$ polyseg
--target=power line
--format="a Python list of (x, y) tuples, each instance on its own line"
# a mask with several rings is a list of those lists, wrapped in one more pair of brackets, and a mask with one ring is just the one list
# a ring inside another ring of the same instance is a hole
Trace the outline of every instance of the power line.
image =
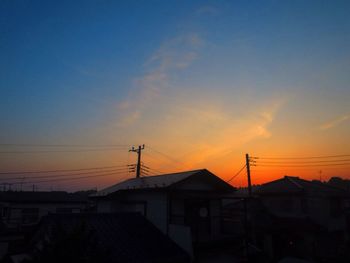
[[(178, 164), (174, 164), (176, 163), (174, 161), (166, 160), (162, 159), (165, 160), (160, 162), (164, 163), (164, 161), (167, 161), (167, 165), (169, 165), (177, 169), (179, 168)], [(149, 157), (154, 160), (159, 161), (159, 159), (150, 154), (146, 152), (143, 153), (143, 154)]]
[(252, 159), (278, 159), (282, 160), (287, 159), (314, 159), (331, 158), (346, 157), (350, 157), (350, 154), (345, 154), (343, 155), (335, 155), (321, 156), (317, 156), (299, 157), (249, 157)]
[(126, 165), (115, 165), (113, 166), (94, 167), (86, 168), (68, 169), (50, 170), (46, 170), (28, 171), (16, 171), (4, 172), (0, 172), (0, 174), (7, 174), (5, 175), (14, 174), (22, 174), (41, 173), (46, 173), (65, 172), (72, 172), (79, 171), (92, 170), (105, 169), (121, 167), (126, 167)]
[(116, 144), (108, 145), (101, 145), (77, 144), (14, 144), (4, 143), (0, 143), (0, 146), (11, 147), (67, 147), (72, 148), (77, 147), (82, 148), (80, 147), (97, 148), (101, 148), (99, 147), (108, 148), (125, 147), (129, 147), (129, 145)]
[(350, 165), (350, 161), (349, 163), (344, 163), (328, 164), (318, 164), (310, 165), (312, 164), (308, 165), (271, 165), (273, 164), (269, 165), (259, 164), (255, 166), (270, 167), (310, 167), (327, 166), (337, 166)]
[(162, 172), (158, 170), (157, 170), (145, 165), (144, 163), (141, 163), (141, 170), (146, 171), (150, 174), (153, 175), (162, 174), (165, 172)]
[(35, 181), (27, 182), (15, 182), (10, 184), (36, 184), (40, 183), (55, 182), (62, 181), (77, 180), (89, 178), (100, 177), (104, 176), (113, 175), (124, 174), (120, 172), (112, 172), (114, 173), (110, 173), (95, 175), (84, 176), (72, 178), (68, 178), (48, 180)]
[(183, 162), (173, 158), (173, 157), (170, 156), (162, 152), (160, 152), (160, 151), (148, 146), (148, 148), (157, 153), (160, 155), (161, 155), (169, 160), (173, 161), (171, 162), (176, 162), (182, 165), (185, 165), (185, 163), (183, 163)]
[(40, 176), (21, 177), (14, 177), (4, 178), (0, 178), (0, 181), (9, 180), (22, 180), (31, 179), (44, 178), (48, 178), (63, 177), (80, 175), (89, 174), (98, 174), (107, 172), (111, 172), (116, 171), (114, 172), (120, 171), (120, 172), (124, 171), (127, 172), (127, 168), (120, 168), (118, 169), (112, 169), (97, 171), (90, 171), (77, 173), (61, 174), (46, 175)]
[(150, 171), (152, 171), (159, 174), (163, 174), (165, 173), (156, 169), (150, 168), (149, 167)]
[(40, 153), (56, 153), (75, 152), (89, 152), (108, 151), (113, 151), (124, 150), (124, 148), (120, 149), (121, 148), (107, 148), (103, 149), (91, 149), (67, 150), (41, 150), (23, 151), (0, 151), (0, 154), (23, 154)]
[(261, 164), (259, 163), (266, 164), (286, 164), (299, 164), (318, 163), (333, 163), (346, 162), (350, 162), (350, 159), (339, 159), (335, 160), (329, 160), (311, 161), (261, 161), (257, 160), (252, 162), (254, 163)]
[(162, 174), (163, 173), (159, 171), (148, 166), (146, 166), (142, 161), (141, 166), (141, 171), (143, 174), (152, 175)]
[(237, 173), (228, 180), (226, 182), (228, 183), (238, 176), (245, 168), (246, 167), (246, 163)]

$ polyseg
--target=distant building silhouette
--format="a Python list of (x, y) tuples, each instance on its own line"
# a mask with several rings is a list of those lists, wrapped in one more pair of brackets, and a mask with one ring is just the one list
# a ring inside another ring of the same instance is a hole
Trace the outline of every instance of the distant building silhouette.
[(22, 191), (18, 192), (12, 191), (6, 191), (4, 192), (0, 192), (0, 213), (3, 223), (9, 228), (15, 228), (38, 223), (41, 217), (51, 213), (79, 213), (85, 210), (88, 206), (88, 195), (81, 193), (69, 193), (61, 191), (43, 192), (32, 192)]
[(342, 262), (338, 259), (344, 259), (349, 256), (347, 251), (349, 251), (349, 204), (350, 196), (348, 192), (317, 181), (310, 181), (304, 180), (298, 177), (285, 176), (285, 177), (262, 185), (255, 190), (254, 194), (261, 200), (262, 210), (255, 213), (255, 217), (252, 220), (255, 242), (265, 248), (271, 257), (292, 256), (297, 256), (308, 259), (319, 260), (330, 262)]

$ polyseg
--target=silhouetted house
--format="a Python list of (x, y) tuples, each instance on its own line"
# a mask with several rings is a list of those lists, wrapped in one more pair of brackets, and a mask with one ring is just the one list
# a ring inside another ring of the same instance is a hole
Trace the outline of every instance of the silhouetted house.
[(120, 262), (141, 263), (145, 262), (166, 263), (183, 263), (190, 262), (190, 256), (174, 242), (142, 216), (138, 213), (110, 213), (106, 214), (100, 213), (86, 214), (83, 213), (79, 214), (60, 214), (45, 216), (31, 242), (31, 245), (21, 252), (31, 256), (34, 262), (38, 261), (43, 262), (98, 262), (107, 263)]
[(332, 177), (327, 183), (328, 185), (345, 190), (349, 192), (350, 192), (350, 180), (348, 179), (344, 179), (340, 177)]
[(52, 213), (62, 213), (66, 214), (73, 213), (79, 213), (84, 210), (89, 206), (89, 202), (87, 193), (48, 192), (26, 192), (6, 191), (4, 192), (0, 192), (0, 261), (6, 253), (17, 250), (18, 247), (21, 247), (28, 242), (29, 237), (42, 217)]
[(304, 180), (298, 177), (285, 176), (285, 177), (262, 185), (254, 191), (254, 195), (260, 197), (263, 209), (253, 215), (252, 224), (255, 240), (271, 257), (296, 256), (309, 259), (324, 260), (335, 260), (344, 256), (344, 249), (347, 244), (348, 237), (348, 227), (346, 219), (346, 212), (349, 205), (349, 195), (346, 191), (329, 186), (320, 182)]
[(188, 251), (191, 251), (192, 242), (196, 244), (220, 240), (226, 237), (221, 228), (222, 217), (221, 216), (222, 198), (229, 193), (233, 192), (235, 188), (207, 170), (205, 169), (191, 171), (130, 179), (117, 184), (97, 192), (93, 197), (97, 203), (97, 209), (99, 213), (114, 212), (138, 212), (142, 214), (163, 232), (168, 235), (179, 244)]
[(38, 223), (41, 217), (50, 213), (78, 213), (85, 209), (88, 204), (88, 199), (87, 195), (75, 193), (69, 193), (61, 191), (47, 192), (28, 192), (7, 191), (3, 192), (0, 192), (0, 214), (3, 224), (8, 228), (16, 228), (36, 224)]
[(302, 217), (307, 217), (331, 231), (342, 230), (346, 227), (345, 212), (349, 205), (350, 195), (346, 191), (332, 187), (320, 182), (314, 181), (308, 181), (298, 177), (284, 176), (286, 177), (261, 185), (262, 186), (254, 192), (257, 195), (262, 199), (263, 203), (268, 210), (275, 215), (283, 217), (287, 216)]

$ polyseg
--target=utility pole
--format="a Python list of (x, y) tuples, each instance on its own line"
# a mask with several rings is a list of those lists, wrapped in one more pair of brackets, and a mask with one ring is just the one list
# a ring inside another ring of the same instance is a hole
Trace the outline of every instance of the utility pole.
[(250, 198), (252, 195), (251, 181), (250, 172), (250, 160), (248, 152), (246, 155), (246, 166), (247, 170), (248, 186), (248, 192)]
[(248, 218), (248, 210), (249, 206), (248, 202), (252, 196), (251, 178), (250, 171), (250, 162), (251, 164), (250, 158), (248, 153), (246, 153), (246, 167), (247, 171), (248, 187), (248, 199), (247, 197), (244, 201), (245, 222), (245, 239), (246, 255), (248, 262), (250, 257), (249, 251), (250, 233), (250, 224)]
[(144, 143), (141, 147), (141, 145), (138, 146), (138, 149), (135, 149), (134, 145), (131, 150), (128, 151), (131, 152), (136, 152), (138, 154), (138, 158), (136, 170), (136, 178), (140, 178), (141, 166), (141, 155), (142, 149), (143, 151), (145, 147)]

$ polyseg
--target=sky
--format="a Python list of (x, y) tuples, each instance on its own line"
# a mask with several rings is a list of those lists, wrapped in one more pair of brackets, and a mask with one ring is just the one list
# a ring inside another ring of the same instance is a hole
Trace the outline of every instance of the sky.
[[(0, 169), (3, 173), (10, 171), (38, 171), (126, 165), (136, 163), (136, 154), (128, 151), (130, 147), (145, 144), (142, 157), (143, 163), (154, 171), (169, 172), (206, 168), (225, 180), (232, 178), (245, 163), (245, 153), (261, 158), (294, 158), (342, 155), (333, 159), (317, 159), (318, 165), (301, 163), (303, 167), (286, 167), (294, 160), (310, 162), (316, 159), (277, 159), (279, 165), (262, 166), (257, 160), (252, 169), (252, 184), (260, 184), (287, 175), (293, 175), (308, 179), (328, 180), (332, 176), (350, 177), (349, 164), (329, 166), (350, 160), (350, 32), (350, 1), (94, 1), (38, 1), (0, 0)], [(76, 190), (107, 186), (134, 175), (128, 171), (110, 175), (45, 183), (40, 188)], [(244, 171), (230, 182), (235, 186), (246, 186), (246, 177)], [(34, 181), (27, 175), (23, 182)], [(8, 175), (0, 174), (4, 183)]]

